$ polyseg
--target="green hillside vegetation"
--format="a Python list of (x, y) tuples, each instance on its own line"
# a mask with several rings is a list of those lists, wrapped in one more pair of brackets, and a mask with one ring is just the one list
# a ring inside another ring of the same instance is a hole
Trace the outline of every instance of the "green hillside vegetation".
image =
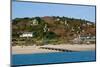
[[(69, 40), (71, 40), (79, 35), (89, 36), (87, 35), (95, 36), (95, 22), (91, 22), (86, 20), (73, 18), (64, 17), (54, 16), (47, 16), (43, 17), (35, 17), (31, 18), (27, 17), (23, 18), (16, 18), (12, 20), (12, 37), (13, 42), (20, 41), (18, 42), (22, 41), (20, 42), (24, 41), (24, 43), (27, 43), (31, 45), (32, 44), (42, 45), (47, 43), (48, 44), (52, 44), (50, 43), (54, 44), (69, 43)], [(33, 35), (35, 35), (31, 38), (21, 38), (20, 35), (25, 32), (33, 32)], [(37, 20), (35, 21), (39, 23), (37, 24), (33, 24), (33, 19), (34, 21)]]

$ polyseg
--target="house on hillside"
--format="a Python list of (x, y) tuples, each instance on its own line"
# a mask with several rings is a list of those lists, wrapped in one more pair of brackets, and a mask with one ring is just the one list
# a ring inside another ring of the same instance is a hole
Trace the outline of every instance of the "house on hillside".
[(33, 37), (33, 32), (24, 32), (18, 37)]
[(80, 36), (80, 39), (83, 40), (83, 39), (88, 40), (95, 41), (96, 37), (94, 36)]
[(75, 31), (76, 30), (72, 27), (71, 31)]
[(68, 26), (67, 20), (65, 20), (64, 24)]
[(60, 21), (60, 18), (57, 18), (56, 21)]
[(38, 21), (39, 20), (35, 19), (33, 21), (32, 19), (32, 24), (30, 25), (38, 25)]
[(96, 39), (96, 37), (94, 36), (79, 36), (75, 38), (71, 41), (74, 43), (84, 43), (88, 44), (91, 43), (95, 43)]
[(50, 30), (47, 26), (47, 25), (46, 23), (43, 29), (44, 32), (46, 32)]
[(91, 23), (87, 23), (87, 25), (93, 25)]

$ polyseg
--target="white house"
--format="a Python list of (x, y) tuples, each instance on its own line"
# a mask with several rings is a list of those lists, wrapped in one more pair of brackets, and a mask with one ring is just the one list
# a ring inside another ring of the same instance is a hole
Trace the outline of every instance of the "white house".
[(46, 23), (43, 29), (44, 33), (45, 32), (49, 31), (49, 27), (48, 29), (47, 25)]
[(78, 37), (73, 39), (73, 41), (72, 39), (73, 43), (80, 43), (81, 42), (86, 43), (95, 42), (96, 39), (95, 36), (78, 36)]
[(56, 21), (60, 21), (60, 18), (57, 18)]
[(72, 29), (70, 30), (74, 31), (76, 30), (72, 27)]
[(35, 18), (33, 21), (32, 19), (32, 24), (30, 25), (38, 25), (38, 22)]
[(65, 20), (64, 24), (67, 25), (68, 25), (67, 20)]
[(93, 25), (91, 23), (87, 23), (87, 25)]
[(21, 34), (20, 37), (33, 37), (33, 33), (31, 32), (25, 32)]

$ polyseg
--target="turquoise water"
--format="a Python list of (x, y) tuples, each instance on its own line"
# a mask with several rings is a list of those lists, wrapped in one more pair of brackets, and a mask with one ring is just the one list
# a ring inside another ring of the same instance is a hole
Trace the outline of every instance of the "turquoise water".
[(81, 62), (85, 61), (83, 62), (92, 61), (96, 61), (96, 56), (95, 51), (82, 51), (78, 52), (61, 52), (51, 53), (47, 53), (33, 54), (20, 54), (12, 55), (12, 63), (11, 61), (12, 65), (31, 65), (44, 64), (59, 63), (63, 63), (67, 62), (65, 63), (70, 62)]

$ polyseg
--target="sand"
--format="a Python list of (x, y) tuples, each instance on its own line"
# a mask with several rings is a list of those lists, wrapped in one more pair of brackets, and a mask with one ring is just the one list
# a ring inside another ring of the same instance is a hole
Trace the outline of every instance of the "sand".
[(12, 54), (27, 54), (38, 53), (42, 53), (55, 52), (60, 52), (58, 51), (52, 50), (40, 49), (40, 46), (24, 46), (23, 48), (20, 46), (13, 46), (12, 49)]
[(55, 52), (59, 52), (61, 51), (52, 50), (44, 49), (40, 49), (40, 47), (46, 47), (55, 48), (64, 49), (76, 51), (84, 51), (91, 50), (95, 50), (95, 44), (88, 45), (84, 44), (79, 44), (81, 45), (77, 44), (72, 45), (70, 44), (66, 44), (54, 45), (48, 44), (50, 45), (38, 46), (22, 46), (24, 47), (20, 46), (12, 46), (12, 54), (29, 54), (42, 53), (46, 53)]

